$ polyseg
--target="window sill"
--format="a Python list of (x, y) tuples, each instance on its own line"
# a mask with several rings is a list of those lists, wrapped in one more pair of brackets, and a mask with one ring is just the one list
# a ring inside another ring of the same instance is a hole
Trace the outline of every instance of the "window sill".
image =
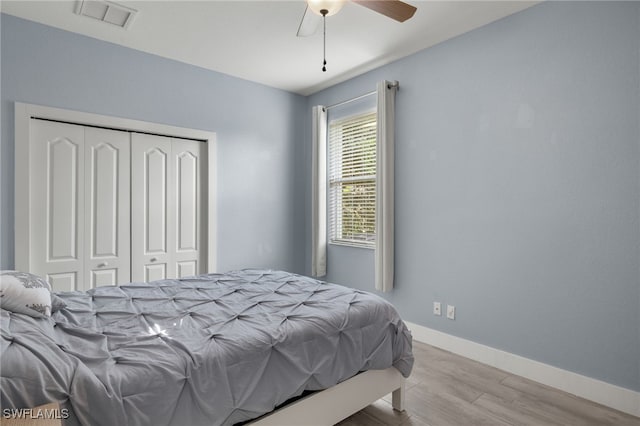
[(331, 241), (327, 244), (331, 245), (347, 247), (358, 248), (364, 249), (375, 250), (375, 243), (373, 244), (362, 243), (358, 243), (346, 241)]

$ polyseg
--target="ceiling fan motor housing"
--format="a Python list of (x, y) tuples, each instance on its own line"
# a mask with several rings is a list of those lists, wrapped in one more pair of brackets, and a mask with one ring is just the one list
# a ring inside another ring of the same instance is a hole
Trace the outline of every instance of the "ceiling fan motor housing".
[(345, 0), (307, 0), (308, 5), (311, 10), (318, 15), (325, 16), (331, 16), (335, 14), (343, 8)]

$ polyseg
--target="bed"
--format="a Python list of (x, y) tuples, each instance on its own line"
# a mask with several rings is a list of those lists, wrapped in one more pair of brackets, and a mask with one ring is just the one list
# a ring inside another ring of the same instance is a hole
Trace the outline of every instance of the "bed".
[[(281, 271), (243, 270), (222, 274), (209, 274), (186, 279), (127, 284), (119, 287), (101, 287), (85, 292), (58, 293), (66, 306), (46, 318), (37, 318), (2, 310), (0, 320), (0, 378), (2, 408), (24, 408), (57, 401), (68, 416), (64, 424), (111, 425), (229, 425), (251, 421), (261, 425), (303, 421), (300, 416), (307, 416), (306, 424), (330, 423), (354, 412), (387, 393), (394, 391), (394, 407), (401, 409), (403, 381), (412, 370), (411, 334), (391, 304), (372, 294)], [(323, 420), (317, 418), (328, 405), (335, 406), (335, 413)]]

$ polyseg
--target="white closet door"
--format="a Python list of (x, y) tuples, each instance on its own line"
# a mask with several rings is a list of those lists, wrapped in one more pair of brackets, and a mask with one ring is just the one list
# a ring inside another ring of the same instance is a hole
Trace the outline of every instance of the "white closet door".
[(89, 287), (124, 284), (130, 281), (130, 137), (128, 132), (100, 129), (87, 127), (85, 131), (85, 235), (85, 281)]
[(202, 243), (202, 238), (204, 234), (202, 226), (203, 210), (205, 198), (203, 192), (203, 180), (206, 167), (205, 152), (205, 144), (201, 142), (174, 138), (172, 142), (172, 160), (174, 164), (175, 176), (173, 187), (175, 194), (175, 224), (174, 228), (176, 233), (175, 242), (175, 264), (176, 278), (195, 275), (205, 272), (206, 266), (204, 262), (206, 249)]
[(56, 291), (84, 290), (88, 288), (84, 280), (83, 272), (84, 252), (84, 147), (84, 128), (80, 126), (40, 120), (31, 120), (32, 139), (31, 144), (32, 178), (31, 187), (31, 243), (31, 272), (45, 276)]
[(131, 137), (131, 194), (132, 198), (131, 207), (131, 242), (132, 252), (131, 281), (152, 281), (166, 278), (175, 277), (175, 253), (172, 249), (175, 245), (175, 231), (172, 227), (175, 223), (174, 194), (169, 185), (174, 181), (174, 164), (172, 160), (171, 138), (152, 135), (133, 133)]

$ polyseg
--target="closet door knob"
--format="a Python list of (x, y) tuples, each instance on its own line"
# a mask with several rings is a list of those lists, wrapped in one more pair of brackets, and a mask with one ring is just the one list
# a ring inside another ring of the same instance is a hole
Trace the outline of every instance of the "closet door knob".
[(156, 262), (157, 260), (157, 258), (153, 257), (155, 258), (151, 258), (150, 261), (152, 262)]
[(108, 262), (104, 262), (100, 264), (97, 266), (100, 268), (108, 266)]

